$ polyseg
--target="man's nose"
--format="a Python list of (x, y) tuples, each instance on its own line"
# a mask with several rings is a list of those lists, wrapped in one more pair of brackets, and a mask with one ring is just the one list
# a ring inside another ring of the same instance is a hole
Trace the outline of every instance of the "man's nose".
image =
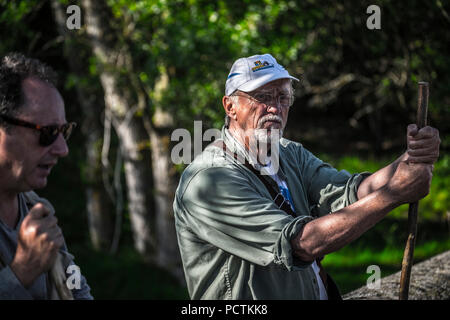
[(57, 138), (53, 144), (52, 143), (51, 148), (50, 150), (53, 155), (60, 157), (64, 157), (68, 155), (69, 151), (69, 149), (66, 141), (61, 133), (59, 133)]
[(267, 112), (278, 115), (279, 114), (281, 114), (282, 108), (282, 107), (278, 99), (273, 99), (270, 104), (267, 105)]

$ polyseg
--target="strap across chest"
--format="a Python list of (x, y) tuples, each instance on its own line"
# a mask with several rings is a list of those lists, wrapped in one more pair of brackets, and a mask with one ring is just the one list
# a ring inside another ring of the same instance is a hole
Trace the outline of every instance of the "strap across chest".
[[(258, 178), (264, 185), (268, 191), (277, 207), (293, 217), (297, 216), (295, 212), (292, 209), (289, 203), (280, 191), (279, 188), (272, 184), (257, 170), (245, 159), (243, 165), (258, 177)], [(213, 145), (223, 149), (223, 151), (237, 160), (238, 160), (237, 154), (230, 151), (227, 147), (223, 140), (216, 140)]]

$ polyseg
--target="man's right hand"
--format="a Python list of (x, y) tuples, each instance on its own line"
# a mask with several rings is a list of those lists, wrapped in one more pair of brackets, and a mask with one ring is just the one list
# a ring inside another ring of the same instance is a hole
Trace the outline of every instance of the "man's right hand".
[(428, 195), (430, 188), (432, 176), (433, 165), (429, 164), (415, 163), (408, 163), (404, 161), (400, 161), (394, 174), (390, 180), (386, 185), (386, 187), (390, 194), (399, 204), (410, 203), (418, 201)]
[(18, 244), (15, 256), (10, 267), (25, 287), (29, 287), (38, 276), (44, 272), (48, 271), (55, 261), (58, 250), (63, 244), (63, 238), (61, 230), (57, 224), (57, 218), (42, 204), (38, 202), (30, 211), (23, 221), (20, 228), (18, 238)]

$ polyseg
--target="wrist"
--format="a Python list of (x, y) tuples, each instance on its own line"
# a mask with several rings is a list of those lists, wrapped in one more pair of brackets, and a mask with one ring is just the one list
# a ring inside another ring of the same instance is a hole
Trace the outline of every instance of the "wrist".
[(401, 199), (400, 195), (391, 188), (390, 188), (388, 184), (386, 184), (378, 190), (380, 192), (380, 196), (382, 197), (384, 202), (390, 207), (392, 207), (393, 208), (389, 210), (391, 210), (403, 204), (405, 202)]
[(28, 288), (33, 282), (37, 275), (34, 275), (32, 271), (27, 267), (26, 263), (25, 263), (18, 261), (17, 257), (16, 256), (9, 266), (11, 270), (12, 270), (16, 277), (22, 284), (25, 288)]

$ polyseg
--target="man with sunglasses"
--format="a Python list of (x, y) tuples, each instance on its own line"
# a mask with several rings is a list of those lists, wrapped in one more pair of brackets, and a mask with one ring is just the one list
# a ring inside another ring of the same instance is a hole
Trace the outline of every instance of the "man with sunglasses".
[(314, 156), (299, 143), (281, 138), (293, 100), (292, 81), (297, 81), (269, 53), (239, 59), (233, 64), (226, 82), (225, 95), (222, 100), (226, 118), (221, 137), (205, 149), (184, 171), (175, 195), (174, 210), (178, 240), (189, 292), (192, 299), (341, 299), (338, 288), (319, 264), (324, 255), (336, 251), (360, 236), (394, 208), (402, 204), (419, 200), (428, 193), (432, 175), (432, 165), (438, 159), (440, 141), (438, 131), (430, 126), (419, 130), (414, 124), (407, 127), (407, 151), (391, 164), (375, 173), (349, 174), (346, 170), (339, 171)]
[[(61, 230), (58, 226), (53, 207), (47, 200), (39, 197), (33, 190), (46, 187), (48, 176), (60, 157), (66, 157), (69, 151), (66, 142), (76, 124), (66, 122), (63, 99), (56, 88), (54, 71), (37, 60), (28, 58), (20, 54), (11, 54), (1, 59), (0, 72), (0, 257), (0, 299), (58, 299), (57, 291), (48, 271), (54, 263), (58, 253), (62, 256), (64, 272), (73, 262), (73, 257), (67, 250)], [(89, 287), (81, 274), (78, 287), (70, 288), (75, 299), (92, 299)]]

